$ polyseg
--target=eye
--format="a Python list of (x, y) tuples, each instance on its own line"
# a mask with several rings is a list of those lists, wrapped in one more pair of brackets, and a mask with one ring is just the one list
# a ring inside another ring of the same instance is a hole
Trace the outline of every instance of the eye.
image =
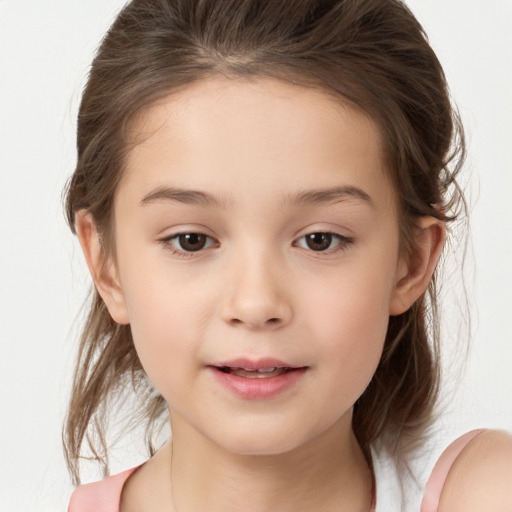
[(339, 234), (328, 232), (313, 232), (315, 233), (310, 233), (302, 237), (298, 240), (297, 245), (306, 249), (310, 249), (316, 252), (325, 252), (331, 249), (334, 249), (333, 253), (341, 250), (353, 242), (353, 239)]
[(212, 238), (202, 233), (189, 232), (191, 233), (179, 233), (161, 240), (162, 243), (170, 250), (174, 253), (181, 256), (187, 256), (187, 253), (193, 253), (215, 245), (215, 243)]

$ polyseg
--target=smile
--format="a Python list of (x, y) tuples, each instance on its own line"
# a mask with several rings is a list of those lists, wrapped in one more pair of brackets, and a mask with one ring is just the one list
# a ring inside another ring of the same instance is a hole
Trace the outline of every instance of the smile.
[(254, 369), (235, 367), (221, 367), (218, 369), (222, 372), (241, 377), (253, 379), (254, 378), (268, 378), (275, 377), (294, 370), (296, 368), (284, 367), (278, 367), (262, 368)]
[(215, 364), (208, 367), (214, 375), (216, 382), (232, 394), (240, 398), (252, 400), (259, 400), (272, 398), (282, 394), (294, 387), (301, 381), (309, 367), (303, 366), (296, 366), (274, 360), (251, 361), (245, 360), (238, 360), (227, 363)]

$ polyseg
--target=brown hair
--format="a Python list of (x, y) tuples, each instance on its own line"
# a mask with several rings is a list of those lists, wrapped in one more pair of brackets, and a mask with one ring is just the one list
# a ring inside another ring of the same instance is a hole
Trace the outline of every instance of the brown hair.
[[(129, 149), (129, 129), (137, 113), (160, 98), (214, 74), (236, 77), (266, 76), (322, 90), (366, 112), (378, 124), (384, 141), (386, 160), (399, 200), (402, 251), (411, 251), (416, 218), (429, 215), (444, 220), (454, 219), (464, 202), (455, 180), (463, 159), (464, 145), (460, 124), (450, 101), (443, 71), (419, 23), (400, 0), (134, 0), (124, 7), (106, 35), (94, 59), (78, 113), (78, 162), (67, 191), (66, 213), (73, 232), (76, 212), (84, 208), (93, 215), (105, 247), (105, 257), (112, 253), (111, 218), (114, 191), (122, 173), (124, 156)], [(431, 422), (439, 385), (439, 324), (435, 277), (428, 290), (405, 314), (390, 318), (384, 351), (373, 380), (354, 406), (353, 429), (371, 466), (371, 447), (388, 449), (399, 463), (422, 436)], [(146, 422), (146, 437), (151, 455), (154, 451), (151, 441), (155, 428), (164, 421), (166, 404), (147, 379), (134, 347), (129, 326), (116, 325), (99, 295), (94, 291), (78, 354), (69, 409), (63, 435), (66, 457), (74, 482), (79, 484), (79, 462), (85, 440), (94, 458), (103, 465), (104, 475), (108, 473), (107, 422), (112, 404), (131, 389), (142, 399), (138, 418)]]

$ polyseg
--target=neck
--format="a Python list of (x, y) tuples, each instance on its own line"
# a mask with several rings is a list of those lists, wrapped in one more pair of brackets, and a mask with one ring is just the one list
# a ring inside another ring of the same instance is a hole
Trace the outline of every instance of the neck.
[(174, 416), (172, 420), (173, 442), (168, 448), (172, 465), (169, 469), (172, 498), (176, 512), (193, 512), (207, 510), (211, 512), (237, 512), (241, 510), (248, 512), (266, 512), (277, 509), (281, 512), (314, 511), (333, 512), (352, 511), (365, 512), (370, 509), (371, 493), (371, 474), (350, 426), (350, 417), (337, 423), (319, 437), (291, 451), (274, 455), (244, 455), (229, 453)]

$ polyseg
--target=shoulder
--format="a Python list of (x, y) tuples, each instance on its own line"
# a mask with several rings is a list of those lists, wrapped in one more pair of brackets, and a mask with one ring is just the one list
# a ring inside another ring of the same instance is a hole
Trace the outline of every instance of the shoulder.
[(139, 467), (136, 467), (105, 479), (101, 481), (83, 485), (77, 488), (72, 495), (70, 501), (68, 508), (68, 512), (118, 512), (121, 494), (123, 486), (131, 474), (135, 472)]
[(448, 474), (441, 496), (439, 504), (439, 512), (480, 512), (484, 510), (488, 512), (499, 512), (512, 511), (512, 435), (504, 431), (492, 430), (486, 430), (471, 440), (464, 448), (456, 459)]

